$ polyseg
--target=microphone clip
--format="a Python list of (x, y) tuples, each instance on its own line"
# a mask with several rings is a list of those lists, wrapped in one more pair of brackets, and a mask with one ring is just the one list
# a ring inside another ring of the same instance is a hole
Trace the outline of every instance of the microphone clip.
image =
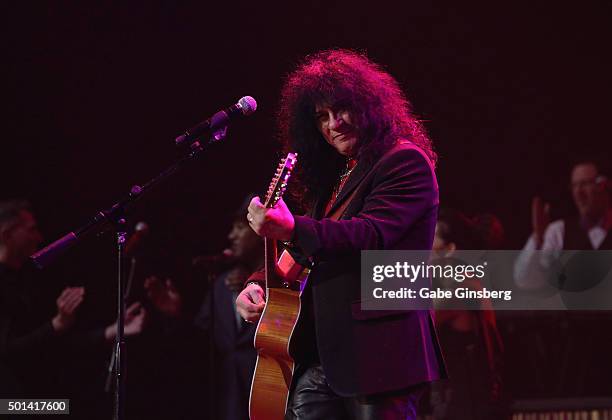
[[(225, 126), (214, 132), (212, 134), (207, 140), (206, 144), (212, 144), (220, 141), (225, 139), (227, 135), (228, 128), (229, 127)], [(204, 146), (200, 140), (196, 140), (189, 144), (190, 149), (195, 152), (203, 150)]]

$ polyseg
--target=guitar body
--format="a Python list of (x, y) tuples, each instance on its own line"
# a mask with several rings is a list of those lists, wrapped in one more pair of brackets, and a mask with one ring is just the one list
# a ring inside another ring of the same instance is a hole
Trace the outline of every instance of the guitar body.
[(289, 352), (291, 336), (298, 320), (301, 306), (300, 297), (301, 292), (285, 288), (267, 288), (267, 303), (257, 328), (255, 342), (258, 356), (252, 383), (250, 401), (250, 420), (272, 420), (284, 418), (295, 365), (294, 361)]
[(258, 324), (254, 342), (258, 355), (252, 382), (249, 413), (251, 420), (283, 420), (285, 414), (295, 366), (294, 360), (290, 352), (292, 335), (299, 319), (301, 308), (301, 296), (307, 281), (310, 270), (298, 264), (287, 251), (284, 251), (275, 267), (274, 275), (268, 278), (266, 292), (266, 305)]

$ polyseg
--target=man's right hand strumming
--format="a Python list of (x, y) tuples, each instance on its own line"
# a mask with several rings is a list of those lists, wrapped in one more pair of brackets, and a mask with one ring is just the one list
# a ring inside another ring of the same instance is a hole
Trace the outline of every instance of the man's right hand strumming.
[(248, 322), (254, 322), (258, 321), (265, 306), (265, 294), (263, 289), (257, 283), (250, 283), (238, 296), (236, 300), (236, 308), (241, 317)]

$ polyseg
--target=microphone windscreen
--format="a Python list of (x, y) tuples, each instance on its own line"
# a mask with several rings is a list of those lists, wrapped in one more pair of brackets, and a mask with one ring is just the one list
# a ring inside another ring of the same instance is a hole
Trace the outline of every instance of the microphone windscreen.
[(139, 221), (135, 226), (134, 230), (135, 232), (139, 232), (148, 233), (149, 229), (149, 225), (145, 222), (143, 221)]
[(243, 96), (238, 102), (238, 103), (241, 107), (241, 111), (243, 115), (247, 116), (252, 114), (256, 111), (257, 107), (257, 103), (253, 97), (249, 96)]

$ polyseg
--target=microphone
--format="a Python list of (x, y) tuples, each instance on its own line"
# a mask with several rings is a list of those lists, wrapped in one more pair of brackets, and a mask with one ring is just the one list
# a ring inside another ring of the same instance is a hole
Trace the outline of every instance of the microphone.
[(237, 103), (227, 108), (216, 113), (208, 119), (198, 124), (186, 131), (175, 139), (175, 144), (178, 145), (191, 142), (207, 132), (211, 132), (214, 133), (224, 128), (229, 124), (230, 120), (241, 115), (248, 116), (255, 112), (257, 108), (257, 102), (250, 96), (244, 96)]
[(134, 232), (127, 241), (124, 250), (125, 255), (129, 255), (132, 256), (138, 252), (141, 247), (144, 237), (148, 235), (150, 229), (147, 223), (142, 220), (135, 225)]
[(192, 261), (192, 266), (199, 269), (217, 271), (226, 268), (235, 263), (236, 263), (237, 259), (233, 254), (232, 250), (228, 249), (224, 249), (222, 253), (218, 254), (197, 256)]

